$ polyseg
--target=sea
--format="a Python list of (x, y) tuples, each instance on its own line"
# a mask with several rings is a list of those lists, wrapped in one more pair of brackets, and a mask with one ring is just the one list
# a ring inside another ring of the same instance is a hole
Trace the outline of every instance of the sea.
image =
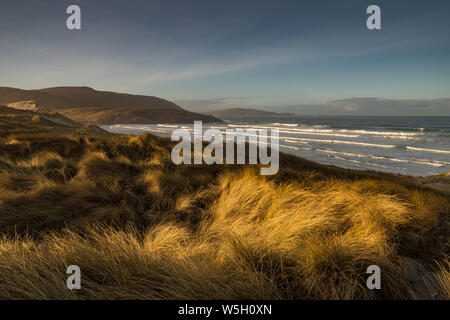
[[(203, 129), (215, 128), (221, 130), (241, 128), (268, 129), (277, 128), (279, 132), (280, 151), (296, 155), (319, 163), (360, 170), (373, 170), (418, 176), (426, 176), (435, 175), (450, 171), (450, 117), (424, 117), (330, 116), (305, 117), (293, 116), (287, 117), (268, 119), (249, 118), (236, 120), (227, 120), (223, 123), (203, 124)], [(177, 128), (193, 129), (193, 124), (182, 124), (178, 125), (161, 123), (152, 125), (120, 124), (101, 127), (109, 132), (131, 134), (142, 134), (148, 132), (156, 135), (170, 137), (173, 130)]]

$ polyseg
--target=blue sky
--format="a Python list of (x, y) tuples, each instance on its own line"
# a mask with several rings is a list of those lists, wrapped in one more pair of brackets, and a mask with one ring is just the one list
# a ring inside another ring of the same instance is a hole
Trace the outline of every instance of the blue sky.
[[(172, 1), (148, 1), (91, 0), (87, 1), (45, 0), (2, 0), (0, 4), (0, 85), (27, 89), (66, 85), (85, 85), (98, 89), (159, 96), (174, 101), (191, 110), (216, 109), (227, 107), (269, 107), (273, 108), (300, 105), (320, 105), (330, 101), (361, 97), (371, 97), (389, 100), (420, 100), (449, 98), (450, 86), (450, 2), (442, 0), (420, 1), (413, 0), (377, 1), (354, 0), (238, 1)], [(71, 4), (80, 5), (82, 12), (82, 31), (69, 31), (66, 27), (66, 7)], [(366, 8), (373, 3), (381, 7), (382, 29), (371, 31), (366, 28)]]

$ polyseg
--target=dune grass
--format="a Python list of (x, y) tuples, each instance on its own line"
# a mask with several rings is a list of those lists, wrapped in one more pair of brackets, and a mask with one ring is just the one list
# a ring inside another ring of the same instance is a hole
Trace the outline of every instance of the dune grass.
[[(449, 299), (449, 230), (450, 199), (447, 195), (418, 187), (400, 176), (373, 172), (361, 172), (320, 165), (294, 156), (281, 155), (280, 172), (275, 176), (261, 177), (257, 166), (173, 165), (170, 160), (171, 141), (150, 135), (139, 136), (33, 133), (5, 135), (0, 143), (0, 299)], [(82, 270), (82, 290), (71, 291), (66, 288), (66, 267), (77, 264)], [(374, 264), (380, 266), (382, 273), (382, 290), (368, 290), (366, 268)]]

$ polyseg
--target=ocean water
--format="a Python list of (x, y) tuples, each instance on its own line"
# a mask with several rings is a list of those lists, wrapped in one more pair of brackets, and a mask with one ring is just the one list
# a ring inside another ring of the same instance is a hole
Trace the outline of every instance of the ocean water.
[[(420, 176), (436, 175), (450, 170), (450, 117), (366, 117), (343, 116), (339, 117), (300, 117), (278, 118), (272, 121), (255, 119), (230, 120), (219, 124), (203, 124), (203, 129), (214, 128), (224, 130), (228, 128), (262, 128), (266, 129), (277, 128), (280, 133), (280, 151), (297, 155), (320, 163), (361, 170), (367, 169)], [(162, 136), (170, 136), (172, 131), (178, 127), (186, 128), (192, 131), (193, 125), (169, 125), (165, 124), (151, 125), (117, 125), (102, 127), (113, 133), (123, 133), (142, 134), (146, 132)]]

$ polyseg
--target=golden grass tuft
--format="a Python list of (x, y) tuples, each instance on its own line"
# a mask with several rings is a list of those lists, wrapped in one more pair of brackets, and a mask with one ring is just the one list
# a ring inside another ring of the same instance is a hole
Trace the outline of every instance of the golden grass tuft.
[[(405, 299), (426, 298), (449, 299), (449, 196), (432, 191), (418, 188), (402, 177), (372, 172), (359, 172), (319, 165), (296, 157), (281, 154), (281, 170), (275, 177), (261, 177), (258, 166), (237, 166), (173, 165), (170, 160), (171, 141), (149, 135), (137, 137), (129, 136), (18, 135), (0, 141), (0, 299)], [(73, 264), (80, 266), (82, 273), (82, 290), (72, 292), (66, 288), (66, 267)], [(380, 266), (382, 273), (382, 290), (368, 290), (366, 268), (373, 264)]]

